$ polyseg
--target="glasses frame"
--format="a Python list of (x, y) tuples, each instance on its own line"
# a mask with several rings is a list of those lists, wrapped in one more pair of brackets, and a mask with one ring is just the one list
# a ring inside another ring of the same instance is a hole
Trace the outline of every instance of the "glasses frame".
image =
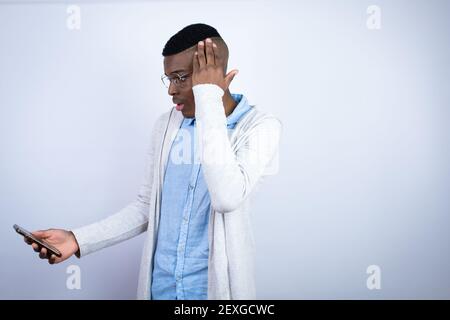
[[(182, 88), (185, 81), (192, 73), (192, 72), (182, 74), (174, 73), (173, 72), (174, 76), (170, 76), (170, 77), (164, 74), (161, 76), (161, 80), (163, 84), (166, 88), (170, 88), (169, 87), (172, 82), (176, 87), (181, 88)], [(166, 78), (169, 82), (168, 86), (165, 82)]]

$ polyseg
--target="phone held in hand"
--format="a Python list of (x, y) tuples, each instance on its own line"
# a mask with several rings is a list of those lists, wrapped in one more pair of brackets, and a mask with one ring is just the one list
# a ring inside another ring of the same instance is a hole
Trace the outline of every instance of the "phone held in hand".
[(13, 227), (17, 233), (31, 240), (36, 243), (42, 247), (46, 248), (50, 253), (56, 255), (57, 257), (61, 257), (62, 255), (60, 251), (43, 240), (41, 240), (37, 238), (30, 232), (22, 228), (16, 224), (15, 223)]

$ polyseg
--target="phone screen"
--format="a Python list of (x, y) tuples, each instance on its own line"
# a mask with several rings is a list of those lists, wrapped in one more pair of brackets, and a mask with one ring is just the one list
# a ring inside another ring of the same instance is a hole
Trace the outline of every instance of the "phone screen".
[(62, 255), (60, 251), (43, 240), (41, 240), (32, 235), (32, 233), (26, 230), (15, 224), (14, 225), (13, 227), (17, 233), (25, 237), (30, 239), (34, 242), (35, 242), (41, 246), (46, 248), (49, 251), (54, 254), (58, 257), (61, 257)]

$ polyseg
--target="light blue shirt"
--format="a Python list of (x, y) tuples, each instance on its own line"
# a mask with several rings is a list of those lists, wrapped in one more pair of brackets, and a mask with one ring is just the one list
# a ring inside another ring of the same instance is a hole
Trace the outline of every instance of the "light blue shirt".
[[(163, 183), (160, 221), (152, 274), (151, 298), (155, 300), (203, 300), (207, 299), (208, 275), (208, 256), (209, 252), (208, 229), (210, 206), (210, 196), (203, 175), (201, 165), (195, 157), (197, 146), (195, 118), (185, 118), (171, 147)], [(245, 97), (240, 94), (232, 94), (233, 99), (239, 104), (227, 118), (227, 125), (228, 131), (234, 129), (240, 118), (252, 108)]]

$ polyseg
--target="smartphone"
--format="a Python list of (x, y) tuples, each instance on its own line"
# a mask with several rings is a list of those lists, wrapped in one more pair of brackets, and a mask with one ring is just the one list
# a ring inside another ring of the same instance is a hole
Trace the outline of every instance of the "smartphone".
[(13, 227), (17, 233), (25, 237), (30, 239), (42, 247), (45, 247), (50, 254), (53, 254), (57, 256), (57, 257), (61, 257), (62, 255), (60, 251), (43, 240), (41, 240), (37, 238), (30, 232), (26, 230), (15, 224), (14, 223)]

